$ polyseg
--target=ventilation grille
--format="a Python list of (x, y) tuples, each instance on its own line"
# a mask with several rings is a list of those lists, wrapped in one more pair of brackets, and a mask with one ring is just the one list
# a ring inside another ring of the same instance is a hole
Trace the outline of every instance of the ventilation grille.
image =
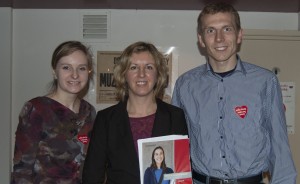
[(109, 37), (109, 15), (106, 11), (105, 13), (98, 13), (82, 14), (82, 36), (83, 40), (90, 41), (108, 41)]

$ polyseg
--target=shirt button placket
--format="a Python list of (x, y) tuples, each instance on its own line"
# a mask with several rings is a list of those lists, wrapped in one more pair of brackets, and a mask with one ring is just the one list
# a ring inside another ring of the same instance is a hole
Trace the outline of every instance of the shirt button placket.
[(225, 148), (224, 131), (224, 108), (225, 104), (224, 95), (224, 83), (223, 79), (220, 79), (220, 81), (218, 85), (218, 111), (219, 115), (218, 126), (219, 127), (218, 131), (220, 135), (220, 151), (221, 167), (224, 167), (226, 162), (226, 161), (222, 160), (226, 158), (225, 153)]

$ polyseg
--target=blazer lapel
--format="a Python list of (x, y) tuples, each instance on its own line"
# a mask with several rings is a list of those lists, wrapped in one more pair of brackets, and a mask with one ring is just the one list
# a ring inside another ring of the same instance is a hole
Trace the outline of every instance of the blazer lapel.
[(171, 130), (171, 126), (170, 122), (171, 122), (170, 118), (170, 114), (167, 107), (166, 106), (160, 99), (157, 99), (157, 108), (156, 115), (152, 132), (152, 137), (162, 136), (167, 135), (169, 134)]
[[(123, 144), (122, 145), (118, 145), (124, 147), (125, 153), (119, 153), (122, 154), (126, 154), (128, 159), (134, 161), (131, 165), (132, 166), (127, 166), (130, 168), (139, 168), (139, 165), (138, 156), (136, 152), (133, 140), (133, 138), (130, 125), (128, 114), (126, 108), (126, 104), (128, 104), (124, 102), (120, 102), (118, 105), (118, 107), (115, 114), (114, 115), (114, 122), (115, 122), (119, 123), (116, 126), (117, 130), (116, 131), (118, 135), (115, 135), (121, 139)], [(133, 171), (133, 173), (135, 172), (136, 174), (136, 171)]]

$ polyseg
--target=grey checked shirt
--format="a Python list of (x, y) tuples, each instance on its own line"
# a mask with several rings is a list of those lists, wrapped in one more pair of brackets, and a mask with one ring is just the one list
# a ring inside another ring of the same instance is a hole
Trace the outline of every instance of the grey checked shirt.
[(255, 65), (241, 61), (238, 56), (238, 62), (235, 70), (227, 76), (223, 78), (213, 73), (210, 68), (208, 63), (195, 68), (187, 72), (177, 79), (172, 99), (172, 104), (182, 108), (185, 112), (189, 130), (189, 134), (191, 146), (191, 152), (192, 168), (197, 172), (224, 179), (233, 178), (248, 177), (269, 170), (272, 176), (272, 184), (296, 184), (296, 172), (289, 147), (285, 117), (280, 86), (277, 77), (270, 71)]

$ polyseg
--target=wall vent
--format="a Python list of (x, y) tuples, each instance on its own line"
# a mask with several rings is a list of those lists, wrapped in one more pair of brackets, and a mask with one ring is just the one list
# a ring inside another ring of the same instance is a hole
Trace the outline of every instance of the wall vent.
[(109, 41), (110, 35), (110, 16), (109, 12), (102, 12), (94, 11), (92, 12), (82, 12), (81, 16), (81, 20), (82, 24), (81, 31), (82, 38), (84, 41), (93, 42), (99, 42), (103, 41), (104, 42)]

